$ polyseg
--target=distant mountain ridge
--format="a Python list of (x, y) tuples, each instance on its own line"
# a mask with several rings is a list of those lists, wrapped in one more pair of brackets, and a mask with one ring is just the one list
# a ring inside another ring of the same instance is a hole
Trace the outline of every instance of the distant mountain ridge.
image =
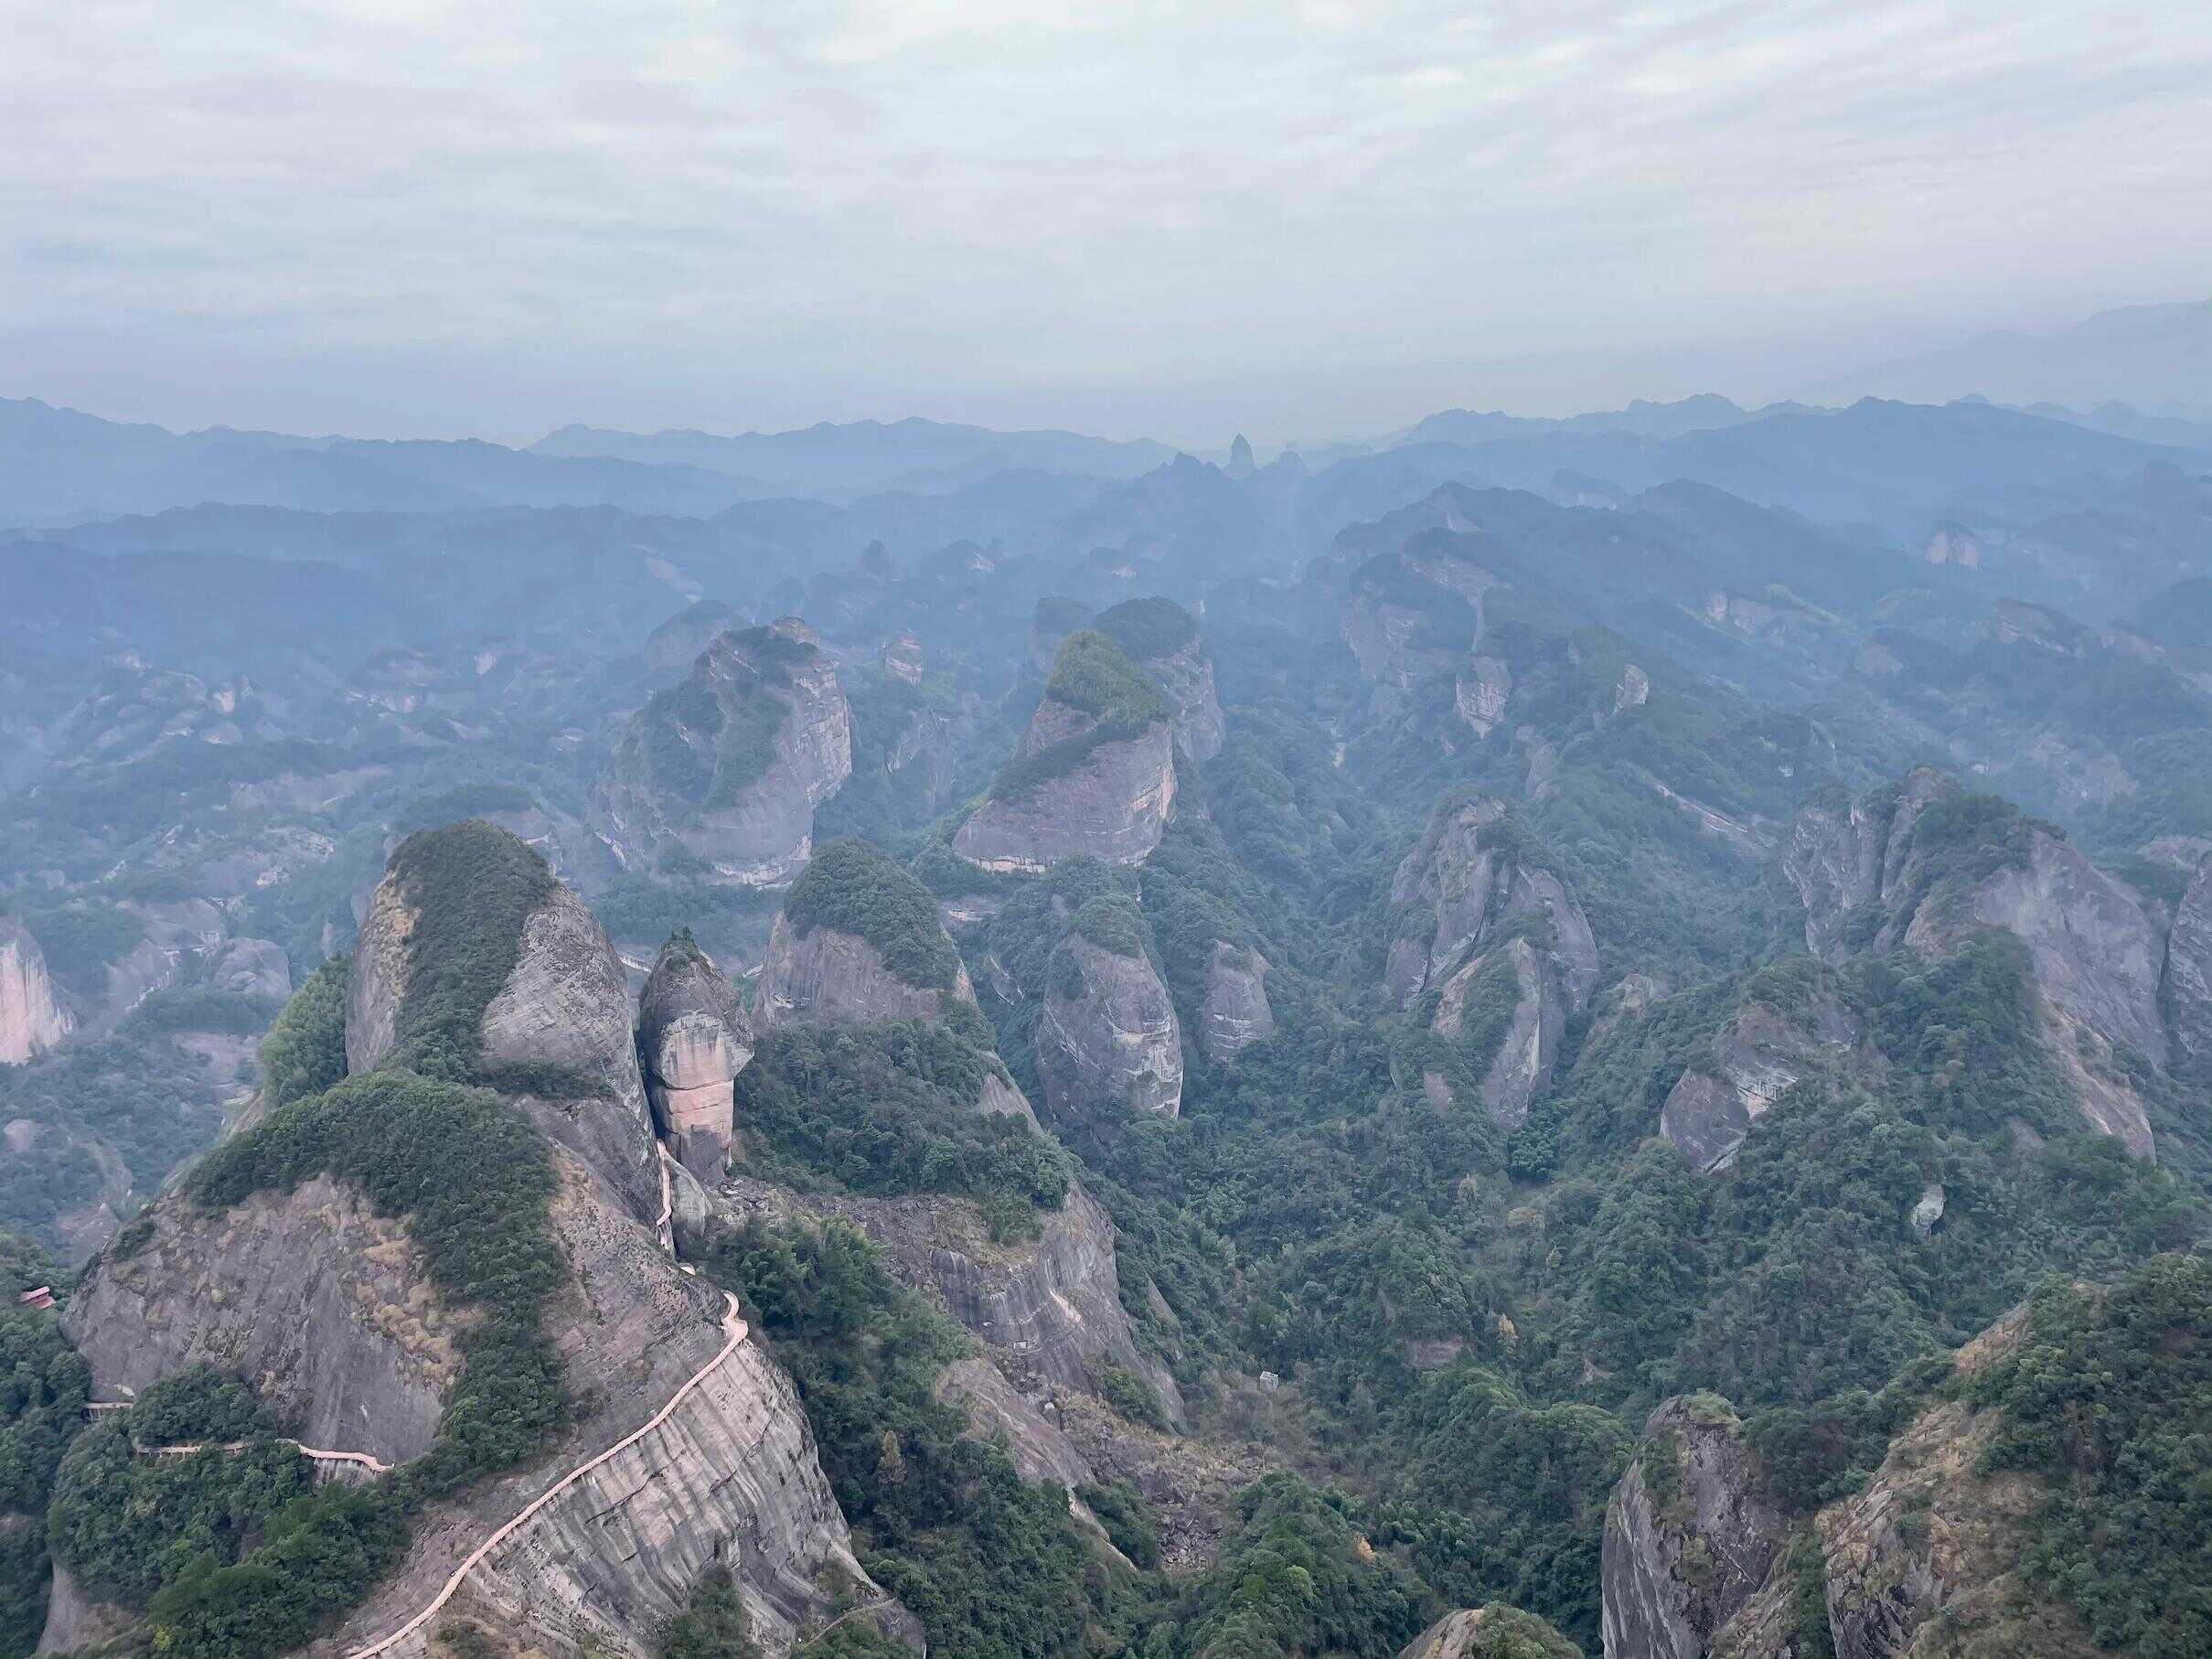
[(798, 430), (725, 435), (689, 429), (636, 433), (571, 423), (529, 446), (530, 454), (570, 459), (599, 457), (654, 465), (681, 465), (766, 479), (779, 489), (793, 494), (851, 493), (971, 481), (993, 472), (1024, 469), (1071, 472), (1119, 479), (1132, 478), (1174, 457), (1175, 447), (1149, 439), (1122, 442), (1060, 430), (1006, 431), (911, 417), (893, 422), (819, 423)]

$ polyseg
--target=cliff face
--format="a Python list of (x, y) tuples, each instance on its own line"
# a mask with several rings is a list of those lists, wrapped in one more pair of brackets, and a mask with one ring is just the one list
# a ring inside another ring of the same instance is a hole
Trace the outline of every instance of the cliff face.
[[(785, 1653), (846, 1588), (874, 1594), (856, 1560), (791, 1385), (729, 1317), (721, 1297), (679, 1268), (657, 1228), (658, 1162), (642, 1098), (621, 975), (587, 914), (557, 884), (527, 915), (514, 964), (481, 1020), (485, 1065), (561, 1068), (597, 1086), (572, 1099), (508, 1097), (549, 1138), (556, 1183), (547, 1219), (565, 1273), (542, 1319), (578, 1418), (543, 1454), (433, 1505), (415, 1523), (402, 1565), (314, 1652), (342, 1654), (405, 1627), (512, 1518), (530, 1515), (469, 1567), (436, 1617), (388, 1651), (418, 1659), (441, 1651), (432, 1632), (465, 1629), (498, 1654), (647, 1659), (702, 1572), (718, 1563), (730, 1568), (764, 1651)], [(149, 1209), (143, 1241), (93, 1263), (69, 1310), (65, 1327), (93, 1369), (94, 1397), (114, 1399), (200, 1360), (245, 1377), (314, 1444), (403, 1462), (429, 1446), (456, 1375), (459, 1320), (441, 1307), (403, 1224), (378, 1218), (347, 1185), (319, 1177), (216, 1214), (173, 1191)], [(453, 965), (410, 960), (408, 937), (429, 924), (409, 905), (403, 879), (390, 879), (372, 903), (347, 1020), (347, 1054), (365, 1065), (405, 1056), (409, 979)], [(688, 1016), (730, 1012), (700, 990), (696, 965), (671, 966), (657, 986), (658, 1033), (689, 1053)], [(637, 1171), (651, 1177), (650, 1206), (641, 1213), (631, 1192)], [(59, 1613), (79, 1629), (91, 1614), (63, 1596)]]
[(1587, 920), (1555, 873), (1530, 855), (1530, 845), (1505, 826), (1506, 807), (1491, 797), (1440, 802), (1420, 839), (1393, 876), (1392, 901), (1401, 918), (1385, 966), (1385, 988), (1403, 1005), (1429, 987), (1439, 985), (1463, 962), (1515, 921), (1540, 916), (1548, 926), (1553, 940), (1547, 947), (1577, 1009), (1594, 987), (1598, 968), (1596, 943)]
[(732, 983), (687, 935), (667, 942), (641, 992), (638, 1044), (648, 1096), (659, 1131), (680, 1163), (702, 1183), (718, 1180), (726, 1163), (733, 1132), (733, 1084), (753, 1053), (752, 1025)]
[[(1433, 1033), (1455, 1046), (1478, 1027), (1483, 1034), (1472, 1081), (1485, 1108), (1507, 1128), (1520, 1123), (1535, 1094), (1551, 1079), (1567, 1020), (1587, 1002), (1598, 972), (1596, 943), (1587, 919), (1534, 844), (1507, 820), (1502, 804), (1488, 797), (1448, 798), (1437, 807), (1420, 840), (1401, 863), (1393, 880), (1394, 931), (1385, 963), (1385, 987), (1402, 1005), (1434, 991)], [(1444, 1071), (1431, 1070), (1423, 1080), (1433, 1098), (1449, 1100), (1456, 1091)]]
[(1830, 996), (1816, 994), (1806, 1008), (1786, 1014), (1758, 1001), (1747, 1002), (1714, 1041), (1709, 1057), (1686, 1069), (1669, 1095), (1661, 1113), (1661, 1131), (1703, 1172), (1709, 1172), (1731, 1163), (1753, 1124), (1783, 1092), (1804, 1078), (1841, 1064), (1864, 1036), (1857, 1018)]
[(1450, 539), (1430, 533), (1414, 536), (1403, 549), (1370, 560), (1354, 573), (1341, 633), (1366, 679), (1375, 686), (1378, 712), (1426, 675), (1446, 671), (1479, 648), (1483, 633), (1482, 595), (1498, 582), (1494, 574), (1456, 555)]
[(1074, 1121), (1109, 1103), (1138, 1111), (1174, 1116), (1180, 1108), (1183, 1075), (1180, 1025), (1167, 988), (1147, 957), (1119, 955), (1078, 934), (1070, 934), (1054, 950), (1045, 1005), (1036, 1033), (1036, 1054), (1048, 1109), (1056, 1119)]
[[(1802, 911), (1804, 941), (1815, 954), (1835, 961), (1862, 947), (1879, 951), (1905, 947), (1934, 958), (1959, 947), (1980, 927), (2012, 933), (2026, 950), (2038, 1019), (2049, 1055), (2070, 1078), (2086, 1118), (2141, 1156), (2152, 1154), (2152, 1135), (2143, 1106), (2126, 1081), (2120, 1052), (2125, 1046), (2162, 1066), (2170, 1054), (2160, 995), (2169, 953), (2158, 922), (2132, 891), (2098, 869), (2070, 845), (2024, 819), (1976, 828), (1974, 803), (1946, 777), (1921, 767), (1895, 790), (1807, 808), (1793, 823), (1777, 863), (1779, 880)], [(1975, 835), (2004, 838), (2001, 857), (1961, 849), (1961, 841)]]
[[(778, 915), (772, 930), (762, 977), (760, 1011), (763, 1026), (796, 1023), (866, 1025), (903, 1019), (937, 1020), (952, 1001), (974, 1004), (976, 997), (964, 967), (956, 968), (950, 990), (912, 985), (888, 969), (883, 954), (860, 936), (822, 925), (802, 934), (786, 915)], [(930, 924), (943, 932), (933, 913)]]
[(1734, 1414), (1708, 1396), (1668, 1400), (1651, 1416), (1635, 1458), (1608, 1504), (1602, 1541), (1602, 1626), (1607, 1659), (1704, 1659), (1717, 1633), (1764, 1582), (1789, 1538), (1787, 1520), (1758, 1495), (1758, 1472)]
[(2171, 924), (2164, 975), (2166, 994), (2177, 1047), (2194, 1061), (2212, 1056), (2212, 854), (2199, 862)]
[(1174, 712), (1153, 680), (1103, 634), (1086, 631), (1071, 635), (1062, 646), (1045, 694), (1033, 714), (1012, 761), (1001, 773), (986, 802), (959, 827), (952, 843), (958, 855), (986, 869), (1037, 872), (1072, 856), (1087, 853), (1117, 865), (1139, 862), (1157, 847), (1175, 800)]
[(1149, 1382), (1171, 1421), (1182, 1422), (1183, 1404), (1170, 1373), (1138, 1347), (1133, 1326), (1121, 1304), (1113, 1223), (1098, 1204), (1075, 1187), (1059, 1211), (1042, 1215), (1040, 1238), (1001, 1245), (991, 1242), (969, 1204), (936, 1195), (883, 1199), (813, 1194), (802, 1196), (741, 1176), (731, 1182), (724, 1200), (732, 1215), (828, 1216), (858, 1227), (882, 1247), (891, 1268), (902, 1281), (923, 1290), (986, 1346), (1003, 1377), (1025, 1396), (1049, 1396), (1055, 1388), (1096, 1389), (1107, 1365), (1129, 1371)]
[(1264, 982), (1270, 965), (1255, 947), (1237, 948), (1224, 941), (1216, 941), (1208, 971), (1202, 1019), (1201, 1044), (1208, 1056), (1220, 1064), (1234, 1059), (1244, 1048), (1275, 1034), (1276, 1023)]
[(810, 852), (814, 808), (851, 774), (851, 716), (833, 665), (804, 622), (785, 616), (768, 627), (723, 633), (700, 656), (684, 684), (658, 694), (632, 720), (602, 774), (590, 808), (590, 825), (625, 867), (649, 868), (658, 852), (675, 848), (707, 863), (723, 879), (749, 884), (780, 883), (795, 874)]
[(1476, 1609), (1461, 1610), (1447, 1614), (1399, 1654), (1399, 1659), (1583, 1659), (1582, 1651), (1543, 1619), (1513, 1608), (1495, 1603)]
[[(643, 1219), (658, 1215), (659, 1181), (624, 970), (596, 918), (572, 891), (555, 882), (525, 920), (514, 967), (485, 1010), (478, 1030), (481, 1061), (487, 1065), (514, 1067), (550, 1095), (518, 1090), (516, 1103), (550, 1139), (570, 1148), (599, 1172)], [(413, 972), (410, 941), (418, 924), (402, 878), (390, 873), (372, 896), (360, 930), (347, 988), (347, 1049), (349, 1073), (372, 1070), (394, 1051)]]
[(71, 1030), (71, 1021), (56, 1001), (42, 954), (35, 938), (13, 918), (0, 915), (0, 1064), (20, 1064), (57, 1045)]

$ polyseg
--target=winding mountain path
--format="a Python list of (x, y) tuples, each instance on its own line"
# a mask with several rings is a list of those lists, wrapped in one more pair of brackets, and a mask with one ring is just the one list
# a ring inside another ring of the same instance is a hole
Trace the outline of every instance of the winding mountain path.
[(725, 1291), (726, 1311), (721, 1324), (727, 1339), (719, 1353), (675, 1391), (659, 1411), (639, 1429), (573, 1469), (492, 1533), (460, 1564), (433, 1600), (393, 1633), (347, 1654), (345, 1659), (371, 1659), (389, 1652), (426, 1625), (457, 1592), (470, 1572), (548, 1505), (582, 1479), (661, 1427), (690, 1393), (720, 1366), (746, 1341), (750, 1328), (740, 1315), (737, 1299)]
[[(345, 1463), (362, 1467), (377, 1474), (390, 1473), (391, 1466), (368, 1454), (355, 1451), (317, 1450), (288, 1439), (280, 1440), (314, 1461)], [(242, 1451), (251, 1442), (240, 1440), (218, 1444), (184, 1444), (139, 1447), (141, 1453), (155, 1456), (187, 1456), (209, 1449), (231, 1454)]]

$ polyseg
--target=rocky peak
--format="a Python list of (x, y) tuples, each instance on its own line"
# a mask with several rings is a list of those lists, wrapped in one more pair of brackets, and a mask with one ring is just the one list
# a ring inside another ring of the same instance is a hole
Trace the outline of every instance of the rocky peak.
[(810, 852), (814, 808), (851, 775), (851, 716), (833, 665), (811, 627), (787, 615), (769, 626), (722, 633), (699, 656), (684, 683), (657, 693), (629, 722), (602, 773), (588, 812), (593, 829), (625, 868), (649, 868), (661, 854), (678, 853), (704, 862), (721, 878), (746, 884), (777, 883), (793, 876)]
[(1264, 982), (1270, 965), (1256, 948), (1216, 940), (1208, 965), (1202, 1020), (1201, 1046), (1216, 1064), (1231, 1061), (1248, 1045), (1274, 1035), (1276, 1023)]
[(987, 800), (960, 826), (952, 843), (958, 855), (986, 869), (1035, 872), (1070, 857), (1087, 854), (1118, 864), (1139, 862), (1156, 848), (1174, 803), (1173, 711), (1153, 680), (1103, 633), (1086, 630), (1072, 634), (1060, 648), (1051, 679), (1012, 761), (1000, 772)]
[(1051, 958), (1045, 1003), (1036, 1033), (1036, 1056), (1049, 1109), (1058, 1122), (1081, 1120), (1106, 1106), (1173, 1117), (1179, 1111), (1183, 1078), (1181, 1026), (1168, 988), (1148, 953), (1135, 905), (1095, 897), (1076, 909)]
[(935, 897), (909, 871), (862, 840), (844, 840), (824, 845), (794, 884), (771, 934), (762, 981), (760, 1009), (763, 1026), (794, 1023), (867, 1025), (905, 1018), (939, 1022), (956, 1003), (973, 1010), (976, 999), (966, 969), (944, 927)]
[(911, 630), (901, 633), (886, 643), (880, 655), (880, 661), (887, 673), (909, 685), (919, 684), (924, 673), (924, 650), (920, 640)]
[(1763, 1497), (1761, 1474), (1734, 1411), (1715, 1396), (1691, 1396), (1667, 1400), (1651, 1416), (1636, 1454), (1607, 1508), (1601, 1552), (1602, 1625), (1607, 1659), (1704, 1659), (1725, 1625), (1762, 1586), (1788, 1541), (1788, 1519)]
[(656, 1123), (680, 1163), (702, 1183), (717, 1180), (726, 1164), (733, 1132), (733, 1080), (753, 1054), (751, 1022), (732, 982), (685, 930), (665, 943), (640, 994), (638, 1046)]
[(1458, 714), (1480, 737), (1485, 737), (1503, 720), (1514, 681), (1509, 665), (1500, 658), (1477, 654), (1460, 667), (1455, 687), (1455, 710)]
[(1240, 479), (1251, 477), (1256, 469), (1253, 448), (1245, 435), (1240, 433), (1233, 438), (1225, 472), (1229, 477)]
[(659, 1213), (659, 1177), (623, 968), (597, 919), (573, 893), (552, 877), (540, 856), (512, 834), (480, 819), (411, 835), (393, 853), (362, 921), (347, 991), (346, 1046), (349, 1074), (393, 1065), (455, 1081), (486, 1084), (508, 1094), (550, 1139), (577, 1153), (645, 1219)]
[(2212, 852), (2198, 860), (2170, 926), (2164, 975), (2166, 1000), (2172, 1014), (2175, 1044), (2195, 1062), (2212, 1056)]
[(1204, 649), (1196, 619), (1165, 597), (1126, 601), (1097, 616), (1093, 626), (1121, 647), (1125, 653), (1152, 678), (1172, 708), (1176, 737), (1191, 759), (1203, 763), (1219, 753), (1224, 740), (1224, 720), (1216, 694), (1213, 663)]
[(1852, 1056), (1864, 1034), (1859, 1019), (1830, 991), (1816, 986), (1808, 995), (1783, 1005), (1756, 997), (1747, 999), (1712, 1043), (1709, 1053), (1691, 1064), (1671, 1090), (1661, 1112), (1661, 1132), (1705, 1173), (1732, 1163), (1751, 1126), (1786, 1090), (1808, 1077), (1838, 1067)]
[(21, 1064), (59, 1044), (70, 1030), (73, 1022), (58, 1001), (37, 939), (13, 917), (0, 915), (0, 1064)]
[(2025, 947), (2045, 1047), (2073, 1085), (2085, 1116), (2143, 1156), (2153, 1151), (2147, 1115), (2124, 1076), (2123, 1046), (2163, 1066), (2169, 1049), (2160, 996), (2168, 952), (2157, 921), (2132, 890), (2099, 869), (2057, 834), (1994, 797), (1971, 795), (1940, 773), (1920, 767), (1894, 787), (1848, 798), (1833, 795), (1808, 806), (1793, 823), (1778, 861), (1779, 878), (1802, 912), (1804, 942), (1816, 954), (1835, 961), (1863, 947), (1881, 952), (1905, 947), (1932, 959), (1960, 947), (1982, 927), (2009, 931)]
[(1587, 922), (1552, 867), (1547, 853), (1495, 797), (1463, 792), (1448, 796), (1433, 809), (1423, 834), (1395, 873), (1390, 896), (1397, 919), (1385, 969), (1385, 987), (1401, 1005), (1443, 981), (1511, 923), (1536, 915), (1552, 924), (1551, 953), (1557, 957), (1576, 1009), (1595, 988), (1597, 947)]
[(1399, 1654), (1398, 1659), (1583, 1659), (1582, 1651), (1543, 1618), (1495, 1601), (1477, 1609), (1459, 1610), (1445, 1615)]

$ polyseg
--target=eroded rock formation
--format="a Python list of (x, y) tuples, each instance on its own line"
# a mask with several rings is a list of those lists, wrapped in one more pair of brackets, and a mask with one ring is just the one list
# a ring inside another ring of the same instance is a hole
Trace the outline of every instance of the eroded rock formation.
[(1201, 1044), (1208, 1056), (1218, 1063), (1232, 1060), (1247, 1046), (1275, 1034), (1276, 1022), (1264, 983), (1270, 966), (1257, 949), (1216, 940), (1208, 969), (1202, 1019)]
[(628, 725), (598, 781), (588, 816), (593, 829), (625, 868), (649, 869), (663, 852), (676, 851), (706, 863), (723, 880), (765, 885), (791, 879), (811, 852), (814, 808), (851, 775), (851, 716), (833, 665), (812, 630), (796, 617), (783, 617), (769, 626), (722, 633), (701, 653), (683, 684), (657, 694)]
[(730, 980), (686, 932), (667, 941), (641, 992), (638, 1044), (656, 1125), (679, 1162), (700, 1181), (711, 1183), (721, 1178), (732, 1140), (734, 1080), (753, 1054), (751, 1022)]
[(1751, 1126), (1785, 1091), (1805, 1078), (1835, 1068), (1847, 1058), (1864, 1035), (1858, 1018), (1833, 996), (1816, 990), (1803, 1006), (1786, 1012), (1760, 1001), (1747, 1001), (1712, 1042), (1710, 1053), (1693, 1062), (1672, 1089), (1662, 1109), (1661, 1130), (1702, 1172), (1713, 1172), (1732, 1162)]
[(1139, 862), (1157, 847), (1176, 798), (1173, 712), (1152, 681), (1102, 634), (1073, 634), (1061, 648), (1053, 674), (1018, 748), (984, 804), (961, 825), (952, 842), (957, 854), (986, 869), (1035, 872), (1070, 857), (1089, 853), (1117, 865)]
[(59, 1044), (71, 1029), (72, 1021), (57, 1001), (37, 941), (16, 919), (0, 915), (0, 1064), (20, 1064)]
[(1057, 1121), (1076, 1121), (1106, 1107), (1173, 1116), (1180, 1108), (1183, 1076), (1181, 1028), (1168, 989), (1147, 956), (1112, 950), (1078, 932), (1072, 932), (1054, 948), (1044, 1010), (1036, 1033), (1036, 1054), (1048, 1109)]
[(1855, 797), (1820, 799), (1801, 811), (1790, 828), (1776, 867), (1787, 898), (1801, 911), (1804, 941), (1814, 953), (1833, 962), (1861, 949), (1910, 948), (1929, 958), (1947, 955), (1984, 927), (2010, 932), (2025, 949), (2036, 1015), (2050, 1057), (2069, 1078), (2086, 1118), (2143, 1156), (2153, 1150), (2147, 1114), (2126, 1076), (2125, 1050), (2163, 1066), (2170, 1052), (2160, 1000), (2168, 951), (2156, 920), (2133, 891), (2102, 872), (2067, 842), (1993, 797), (1966, 796), (1954, 782), (1928, 768), (1918, 768), (1896, 787)]

